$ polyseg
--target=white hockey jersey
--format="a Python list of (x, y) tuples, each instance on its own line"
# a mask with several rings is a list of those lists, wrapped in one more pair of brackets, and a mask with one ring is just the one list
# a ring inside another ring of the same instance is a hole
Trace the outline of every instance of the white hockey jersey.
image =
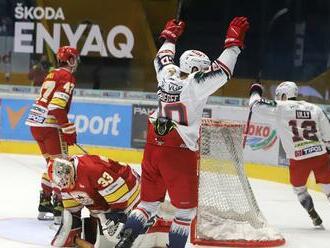
[(150, 120), (154, 120), (158, 117), (166, 117), (176, 123), (176, 129), (188, 148), (193, 151), (198, 150), (199, 127), (200, 128), (203, 111), (207, 101), (207, 98), (228, 81), (232, 75), (240, 50), (237, 46), (225, 49), (218, 59), (213, 62), (207, 71), (203, 72), (197, 72), (190, 74), (185, 78), (180, 78), (180, 68), (174, 64), (175, 46), (174, 44), (166, 41), (160, 49), (154, 61), (154, 64), (157, 76), (158, 86), (157, 93), (159, 101), (158, 109), (152, 115)]
[(297, 160), (301, 160), (323, 154), (327, 152), (326, 148), (330, 148), (330, 125), (329, 120), (326, 115), (319, 106), (305, 101), (297, 101), (293, 100), (281, 101), (274, 101), (261, 98), (258, 93), (253, 93), (250, 99), (250, 106), (252, 106), (253, 112), (257, 112), (266, 117), (267, 116), (274, 118), (276, 124), (276, 128), (284, 149), (288, 158)]

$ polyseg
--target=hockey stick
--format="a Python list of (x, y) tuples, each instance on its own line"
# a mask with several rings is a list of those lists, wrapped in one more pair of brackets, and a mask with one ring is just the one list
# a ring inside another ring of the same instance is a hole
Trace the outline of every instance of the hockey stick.
[(175, 19), (176, 22), (178, 23), (180, 20), (182, 9), (183, 4), (184, 0), (178, 0), (177, 5)]
[[(183, 4), (184, 0), (177, 0), (177, 4), (175, 18), (175, 22), (178, 23), (179, 23), (181, 16)], [(159, 98), (158, 103), (158, 116), (156, 117), (162, 117), (162, 108), (161, 101)], [(165, 40), (166, 39), (161, 39), (161, 42), (164, 42)]]
[[(281, 9), (275, 13), (267, 26), (265, 34), (261, 45), (259, 61), (259, 69), (258, 73), (256, 77), (256, 82), (259, 83), (262, 77), (263, 67), (263, 61), (266, 45), (268, 45), (271, 31), (273, 27), (275, 22), (282, 16), (287, 13), (288, 13), (289, 9), (288, 8), (284, 8), (282, 9)], [(251, 120), (252, 116), (252, 108), (254, 104), (250, 106), (250, 107), (247, 121), (243, 136), (243, 150), (245, 147), (246, 143)]]
[(76, 143), (74, 144), (85, 154), (89, 154), (80, 144)]
[(269, 44), (270, 34), (273, 27), (277, 20), (282, 16), (287, 13), (288, 13), (289, 9), (288, 8), (284, 8), (282, 9), (281, 9), (275, 13), (270, 21), (267, 26), (262, 41), (259, 57), (259, 69), (258, 73), (256, 77), (256, 82), (260, 82), (261, 78), (262, 78), (263, 66), (264, 62), (265, 52), (266, 49)]

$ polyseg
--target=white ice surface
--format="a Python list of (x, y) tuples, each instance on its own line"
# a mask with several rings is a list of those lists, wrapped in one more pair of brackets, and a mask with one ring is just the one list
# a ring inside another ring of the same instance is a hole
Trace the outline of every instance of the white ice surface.
[[(52, 233), (48, 230), (50, 222), (39, 222), (35, 220), (37, 213), (37, 208), (39, 197), (40, 178), (44, 164), (44, 160), (39, 156), (33, 156), (6, 154), (0, 154), (0, 248), (24, 248), (51, 247), (46, 245), (51, 239)], [(326, 230), (320, 230), (314, 229), (309, 218), (304, 210), (297, 201), (290, 186), (258, 180), (251, 180), (252, 187), (255, 193), (257, 200), (262, 211), (266, 217), (269, 223), (279, 229), (286, 239), (286, 245), (281, 247), (300, 248), (330, 248), (330, 204), (323, 194), (311, 191), (315, 206), (323, 220)], [(21, 225), (22, 221), (26, 226)]]

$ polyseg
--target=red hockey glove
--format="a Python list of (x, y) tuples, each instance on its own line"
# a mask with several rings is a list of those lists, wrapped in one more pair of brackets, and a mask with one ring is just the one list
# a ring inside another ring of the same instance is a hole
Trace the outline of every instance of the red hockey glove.
[(257, 92), (261, 97), (263, 93), (263, 86), (259, 83), (253, 83), (252, 85), (251, 83), (249, 95), (251, 96), (254, 92)]
[(76, 142), (77, 136), (76, 132), (76, 128), (74, 124), (75, 123), (66, 123), (61, 126), (62, 136), (64, 141), (70, 146), (75, 144)]
[(166, 24), (163, 31), (161, 33), (159, 38), (161, 39), (165, 39), (171, 42), (175, 43), (180, 36), (181, 36), (183, 32), (185, 27), (185, 23), (183, 21), (179, 21), (178, 24), (174, 19), (170, 19)]
[(234, 46), (239, 46), (242, 50), (244, 47), (245, 34), (249, 28), (249, 23), (246, 17), (235, 17), (230, 23), (227, 32), (224, 47), (226, 48)]

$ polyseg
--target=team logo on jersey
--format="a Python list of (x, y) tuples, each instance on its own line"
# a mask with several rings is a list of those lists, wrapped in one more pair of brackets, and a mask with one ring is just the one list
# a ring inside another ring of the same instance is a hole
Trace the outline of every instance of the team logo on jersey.
[(311, 119), (311, 113), (310, 111), (300, 110), (296, 110), (296, 119)]
[(265, 150), (269, 150), (276, 143), (277, 139), (277, 133), (275, 129), (273, 129), (269, 126), (258, 124), (253, 124), (251, 123), (249, 127), (247, 141), (247, 145), (253, 150), (261, 150), (259, 149)]

